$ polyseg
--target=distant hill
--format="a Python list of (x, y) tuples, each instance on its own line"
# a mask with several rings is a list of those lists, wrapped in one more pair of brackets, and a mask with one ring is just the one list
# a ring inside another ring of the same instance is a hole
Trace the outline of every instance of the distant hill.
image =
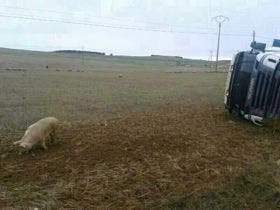
[(56, 51), (53, 52), (57, 53), (61, 53), (74, 54), (85, 54), (94, 55), (105, 56), (105, 53), (101, 52), (86, 51), (72, 50), (60, 50)]
[[(0, 69), (8, 70), (12, 71), (28, 69), (45, 70), (47, 67), (51, 69), (80, 69), (81, 67), (91, 69), (111, 69), (113, 65), (124, 68), (137, 69), (167, 69), (175, 67), (179, 69), (190, 70), (195, 70), (195, 68), (213, 69), (215, 65), (215, 61), (210, 61), (198, 59), (193, 59), (183, 58), (179, 56), (167, 56), (161, 55), (139, 56), (117, 55), (110, 56), (100, 52), (87, 51), (69, 50), (63, 50), (48, 52), (24, 50), (3, 48), (0, 47)], [(219, 60), (219, 69), (228, 69), (230, 62), (225, 60)]]

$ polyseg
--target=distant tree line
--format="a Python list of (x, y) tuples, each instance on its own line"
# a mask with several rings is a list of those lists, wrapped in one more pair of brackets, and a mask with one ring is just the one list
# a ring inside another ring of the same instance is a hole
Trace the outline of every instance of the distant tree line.
[(74, 50), (60, 50), (56, 51), (53, 52), (57, 53), (64, 53), (79, 54), (87, 54), (94, 55), (105, 56), (105, 53), (101, 52), (86, 51)]
[(179, 56), (173, 56), (159, 55), (153, 55), (152, 53), (151, 57), (160, 57), (158, 58), (163, 57), (167, 57), (174, 58), (183, 59), (183, 57)]

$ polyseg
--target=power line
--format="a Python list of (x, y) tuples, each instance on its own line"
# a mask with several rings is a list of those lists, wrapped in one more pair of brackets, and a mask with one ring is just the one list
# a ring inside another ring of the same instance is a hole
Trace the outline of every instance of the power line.
[[(90, 14), (86, 13), (87, 17), (90, 17), (102, 19), (107, 19), (119, 21), (126, 21), (136, 23), (140, 23), (156, 25), (162, 26), (175, 27), (185, 27), (185, 25), (181, 25), (175, 24), (177, 25), (171, 24), (169, 24), (160, 22), (136, 20), (126, 19), (114, 17), (98, 16), (94, 16)], [(27, 11), (25, 10), (33, 11), (44, 12), (57, 14), (61, 14), (66, 15), (66, 14), (71, 15), (76, 15), (80, 13), (74, 12), (64, 12), (55, 10), (37, 9), (33, 8), (29, 8), (10, 6), (1, 6), (0, 4), (0, 8), (4, 8), (22, 10)]]
[[(89, 18), (93, 18), (104, 19), (120, 21), (126, 21), (134, 23), (153, 24), (151, 25), (155, 26), (163, 26), (175, 28), (183, 28), (186, 26), (184, 25), (172, 24), (162, 23), (164, 22), (147, 21), (127, 19), (117, 17), (99, 16), (86, 13), (86, 17)], [(58, 14), (67, 15), (65, 14), (72, 15), (77, 15), (81, 14), (78, 12), (60, 11), (56, 10), (52, 10), (33, 8), (28, 8), (24, 7), (0, 5), (0, 8), (14, 9), (19, 10), (28, 11), (26, 10), (33, 11), (42, 12)], [(230, 33), (224, 33), (221, 35), (230, 36), (250, 37), (252, 36), (248, 34), (250, 33), (251, 35), (251, 30), (249, 31), (247, 31), (246, 34)], [(196, 27), (196, 29), (203, 30), (214, 30), (214, 28), (209, 28), (208, 26), (206, 27)], [(275, 17), (270, 17), (275, 19), (277, 18)], [(267, 38), (267, 37), (262, 36), (262, 37)], [(270, 18), (266, 18), (264, 19), (268, 19)], [(22, 14), (18, 15), (21, 16)], [(245, 27), (245, 25), (242, 26)], [(172, 29), (169, 30), (172, 31)]]
[(2, 17), (18, 19), (32, 20), (46, 22), (51, 22), (60, 23), (71, 24), (88, 26), (92, 26), (109, 28), (118, 29), (136, 30), (143, 31), (163, 32), (172, 33), (181, 33), (186, 34), (184, 33), (199, 34), (214, 35), (214, 33), (194, 31), (185, 31), (167, 30), (151, 28), (152, 29), (140, 27), (123, 26), (119, 25), (111, 25), (98, 23), (90, 22), (85, 22), (69, 20), (55, 19), (39, 17), (35, 17), (18, 15), (12, 15), (0, 13), (0, 17)]
[[(90, 17), (102, 19), (106, 19), (120, 21), (126, 21), (134, 23), (141, 23), (150, 24), (161, 26), (166, 26), (171, 28), (177, 28), (181, 27), (182, 28), (186, 26), (184, 25), (177, 25), (164, 23), (160, 22), (146, 21), (142, 21), (136, 20), (126, 19), (115, 17), (98, 16), (86, 13), (86, 17)], [(16, 6), (0, 5), (0, 8), (14, 9), (19, 10), (28, 11), (26, 10), (33, 11), (44, 12), (57, 14), (61, 14), (66, 15), (64, 14), (72, 15), (76, 15), (80, 13), (78, 12), (61, 11), (55, 10), (51, 10), (35, 8), (20, 7)], [(222, 33), (223, 36), (244, 37), (251, 37), (251, 31), (242, 34), (238, 33)], [(188, 31), (184, 31), (180, 32), (177, 30), (170, 29), (168, 30), (157, 30), (162, 32), (187, 33), (192, 33), (196, 34), (197, 32)], [(272, 38), (273, 37), (264, 36), (260, 35), (262, 36), (257, 36), (257, 37), (271, 40)], [(214, 28), (210, 28), (208, 27), (206, 28), (195, 28), (201, 30), (214, 30)], [(48, 22), (60, 22), (64, 20), (51, 20)], [(209, 35), (216, 35), (216, 33), (209, 33)], [(21, 14), (19, 15), (9, 15), (12, 16), (22, 16)], [(39, 19), (44, 19), (41, 17), (35, 17), (36, 19), (41, 18)], [(277, 19), (277, 17), (270, 17), (273, 19)], [(152, 31), (155, 29), (151, 29), (149, 30), (145, 30), (148, 31)], [(120, 27), (131, 27), (129, 26), (123, 26), (123, 25)], [(203, 34), (205, 33), (198, 32), (198, 34)], [(69, 22), (69, 20), (65, 20), (67, 22)], [(103, 25), (107, 25), (109, 24), (105, 24)], [(131, 30), (135, 30), (137, 29), (133, 29)], [(270, 18), (265, 18), (268, 19)], [(96, 23), (99, 24), (101, 23)]]
[[(35, 20), (38, 21), (51, 22), (66, 23), (77, 24), (86, 25), (86, 24), (90, 25), (94, 24), (105, 25), (107, 24), (93, 22), (89, 21), (81, 20), (77, 20), (71, 19), (73, 20), (67, 19), (56, 19), (47, 17), (37, 16), (29, 16), (22, 14), (16, 14), (6, 13), (0, 12), (1, 15), (7, 17), (19, 19)], [(122, 25), (122, 27), (129, 27), (131, 26)], [(111, 26), (110, 23), (109, 26)]]
[[(217, 33), (208, 31), (209, 32), (197, 31), (187, 31), (169, 30), (150, 28), (137, 27), (118, 25), (113, 25), (98, 23), (93, 22), (83, 21), (66, 20), (60, 19), (61, 20), (50, 18), (44, 17), (26, 16), (20, 15), (2, 14), (0, 12), (0, 17), (11, 18), (16, 19), (31, 20), (45, 22), (51, 22), (58, 23), (71, 24), (78, 25), (91, 26), (108, 28), (117, 29), (134, 30), (143, 31), (160, 32), (169, 33), (190, 34), (213, 35), (217, 35)], [(235, 36), (246, 37), (251, 37), (251, 34), (231, 33), (222, 33), (222, 35), (227, 36), (232, 36), (237, 37)], [(260, 37), (262, 36), (257, 36)]]
[[(166, 29), (149, 28), (137, 27), (121, 25), (116, 25), (99, 23), (87, 21), (72, 20), (62, 19), (57, 19), (45, 17), (28, 16), (24, 15), (20, 15), (8, 14), (0, 13), (0, 17), (10, 18), (17, 19), (29, 20), (45, 22), (51, 22), (58, 23), (71, 24), (78, 25), (91, 26), (108, 28), (117, 29), (131, 30), (144, 31), (159, 32), (168, 33), (189, 34), (193, 34), (208, 35), (213, 36), (218, 34), (216, 32), (212, 32), (207, 29), (205, 29), (209, 31), (194, 31), (196, 30), (190, 31), (181, 31), (169, 29), (164, 30)], [(220, 34), (224, 36), (241, 37), (251, 37), (251, 33), (247, 32), (249, 33), (222, 33)], [(258, 35), (255, 37), (272, 40), (274, 38), (267, 36)]]

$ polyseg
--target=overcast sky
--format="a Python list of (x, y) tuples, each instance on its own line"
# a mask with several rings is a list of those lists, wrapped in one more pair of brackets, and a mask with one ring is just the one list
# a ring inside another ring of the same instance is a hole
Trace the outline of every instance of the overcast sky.
[(63, 49), (68, 49), (101, 51), (107, 54), (138, 55), (149, 55), (153, 54), (172, 55), (187, 57), (208, 59), (212, 51), (216, 51), (218, 24), (210, 18), (220, 14), (230, 18), (230, 22), (225, 22), (222, 27), (221, 52), (221, 57), (229, 57), (239, 50), (247, 49), (252, 39), (252, 31), (256, 30), (257, 41), (271, 43), (273, 38), (280, 38), (279, 22), (280, 18), (280, 12), (279, 0), (85, 0), (81, 1), (73, 0), (0, 0), (0, 47), (49, 51)]

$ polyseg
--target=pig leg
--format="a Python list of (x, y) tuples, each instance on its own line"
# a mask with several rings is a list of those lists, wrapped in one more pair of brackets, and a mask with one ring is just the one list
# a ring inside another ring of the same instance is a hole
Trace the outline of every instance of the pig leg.
[(53, 130), (50, 135), (50, 138), (52, 144), (54, 142), (56, 137), (55, 130)]
[(45, 139), (44, 141), (43, 139), (41, 146), (42, 144), (42, 146), (46, 151), (48, 149), (46, 145)]

